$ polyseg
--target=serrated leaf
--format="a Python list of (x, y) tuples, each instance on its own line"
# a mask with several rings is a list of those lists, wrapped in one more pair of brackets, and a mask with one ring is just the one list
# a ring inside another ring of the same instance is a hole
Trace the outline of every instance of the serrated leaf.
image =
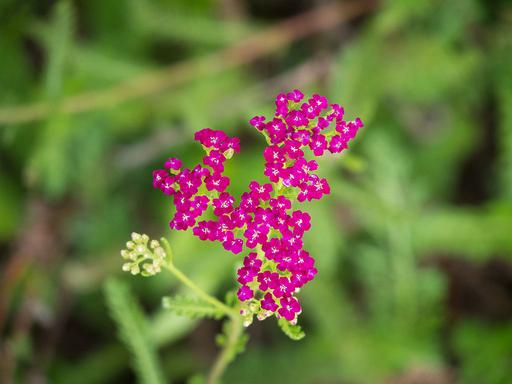
[(162, 304), (164, 308), (174, 311), (176, 314), (193, 318), (208, 318), (219, 319), (225, 316), (225, 312), (219, 309), (213, 305), (201, 299), (182, 296), (177, 296), (173, 297), (163, 297)]
[(134, 365), (140, 382), (150, 384), (159, 384), (164, 383), (162, 372), (158, 359), (156, 349), (149, 335), (147, 320), (137, 303), (132, 297), (128, 287), (125, 283), (115, 279), (109, 279), (105, 285), (105, 291), (106, 301), (112, 316), (118, 327), (120, 337), (125, 344), (132, 353), (134, 358)]
[(278, 320), (278, 324), (282, 330), (290, 339), (295, 340), (300, 340), (305, 337), (305, 333), (303, 332), (301, 327), (298, 325), (293, 325), (285, 319), (283, 318), (282, 318)]

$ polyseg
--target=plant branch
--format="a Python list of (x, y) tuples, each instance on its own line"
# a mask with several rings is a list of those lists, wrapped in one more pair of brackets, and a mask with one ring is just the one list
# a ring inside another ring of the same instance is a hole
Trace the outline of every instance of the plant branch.
[(233, 360), (237, 353), (238, 344), (243, 333), (242, 317), (237, 314), (230, 319), (228, 335), (222, 350), (215, 361), (208, 375), (207, 384), (217, 384), (222, 376), (228, 365)]
[[(100, 109), (108, 109), (123, 103), (156, 94), (191, 80), (199, 76), (210, 75), (246, 64), (286, 46), (293, 42), (317, 32), (329, 29), (340, 23), (361, 15), (375, 8), (375, 1), (355, 1), (339, 3), (334, 2), (328, 5), (300, 14), (254, 34), (250, 37), (207, 56), (184, 61), (158, 70), (141, 75), (105, 90), (91, 91), (63, 99), (59, 107), (59, 111), (64, 114), (71, 114)], [(15, 123), (25, 123), (44, 119), (51, 111), (51, 103), (45, 101), (25, 105), (0, 108), (0, 124)]]
[(232, 318), (236, 317), (237, 315), (236, 311), (232, 308), (223, 303), (219, 300), (212, 296), (207, 293), (197, 285), (190, 279), (180, 270), (171, 262), (167, 264), (168, 270), (173, 274), (184, 284), (196, 293), (200, 297), (209, 303), (213, 305), (223, 312), (228, 316)]
[(214, 297), (210, 295), (202, 289), (189, 278), (180, 270), (174, 265), (173, 260), (173, 254), (172, 249), (169, 243), (166, 238), (162, 237), (161, 242), (166, 252), (168, 260), (166, 266), (170, 272), (176, 276), (180, 281), (194, 291), (197, 295), (203, 299), (216, 307), (223, 312), (228, 316), (232, 318), (239, 316), (235, 309), (228, 306)]

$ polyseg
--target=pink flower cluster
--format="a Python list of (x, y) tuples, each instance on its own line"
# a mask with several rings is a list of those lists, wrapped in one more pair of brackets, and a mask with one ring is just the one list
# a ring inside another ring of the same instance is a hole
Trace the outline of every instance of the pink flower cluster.
[(265, 167), (264, 174), (270, 182), (262, 184), (252, 180), (247, 191), (237, 200), (226, 190), (230, 182), (229, 178), (223, 175), (225, 162), (240, 151), (239, 139), (228, 137), (225, 133), (207, 128), (195, 133), (195, 140), (201, 143), (206, 152), (202, 165), (198, 165), (192, 169), (183, 168), (180, 160), (171, 157), (165, 164), (165, 168), (153, 171), (153, 185), (169, 196), (173, 196), (176, 213), (170, 223), (171, 229), (184, 230), (192, 228), (193, 234), (203, 240), (221, 242), (225, 249), (237, 254), (243, 251), (244, 247), (250, 249), (237, 273), (239, 283), (238, 298), (246, 304), (244, 312), (254, 314), (263, 319), (273, 314), (295, 323), (302, 308), (294, 294), (316, 275), (315, 261), (303, 247), (303, 235), (311, 226), (309, 213), (292, 208), (292, 200), (302, 202), (320, 198), (331, 192), (327, 180), (314, 173), (318, 168), (318, 164), (314, 159), (308, 160), (304, 151), (308, 149), (315, 156), (322, 156), (325, 152), (338, 153), (347, 148), (348, 143), (363, 125), (360, 119), (343, 121), (344, 109), (336, 104), (329, 104), (326, 98), (316, 94), (306, 101), (299, 89), (286, 94), (279, 94), (276, 98), (276, 111), (274, 117), (268, 121), (262, 116), (257, 116), (250, 120), (251, 124), (265, 136), (268, 145), (264, 151)]

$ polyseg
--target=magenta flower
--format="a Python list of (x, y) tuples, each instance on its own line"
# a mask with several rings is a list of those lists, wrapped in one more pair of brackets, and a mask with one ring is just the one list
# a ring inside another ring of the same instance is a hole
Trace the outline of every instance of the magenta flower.
[(272, 315), (295, 323), (302, 309), (296, 295), (299, 290), (316, 276), (315, 260), (304, 248), (303, 236), (312, 226), (310, 215), (302, 209), (292, 208), (295, 204), (322, 198), (330, 193), (330, 187), (327, 180), (317, 175), (318, 162), (307, 159), (308, 153), (320, 157), (327, 151), (334, 154), (344, 151), (363, 125), (360, 119), (345, 122), (343, 108), (337, 104), (330, 104), (325, 97), (315, 94), (305, 101), (302, 91), (294, 90), (288, 93), (281, 93), (275, 98), (276, 112), (268, 121), (264, 116), (256, 116), (250, 120), (250, 124), (263, 133), (270, 143), (263, 152), (264, 174), (268, 182), (251, 181), (247, 190), (237, 198), (226, 191), (230, 184), (230, 179), (224, 175), (225, 163), (240, 150), (239, 138), (230, 137), (221, 131), (206, 128), (196, 132), (194, 139), (202, 145), (206, 153), (202, 164), (191, 169), (185, 168), (179, 159), (170, 158), (165, 162), (164, 168), (153, 171), (153, 186), (172, 198), (176, 211), (169, 225), (174, 230), (190, 230), (201, 240), (221, 243), (225, 249), (235, 254), (251, 249), (243, 259), (243, 265), (237, 270), (237, 280), (240, 285), (237, 295), (242, 304), (243, 313), (256, 314), (260, 320)]
[(166, 169), (173, 170), (178, 170), (181, 168), (182, 164), (181, 160), (180, 160), (176, 158), (169, 158), (164, 165)]
[(265, 117), (263, 116), (256, 116), (252, 118), (249, 123), (253, 126), (260, 131), (261, 131), (264, 129), (265, 125)]
[(300, 304), (296, 298), (290, 297), (285, 297), (280, 299), (280, 307), (278, 313), (287, 320), (290, 321), (294, 320), (297, 314), (301, 313), (301, 308)]
[(242, 285), (239, 289), (237, 295), (240, 301), (246, 301), (252, 298), (254, 294), (254, 293), (248, 286), (244, 285)]
[(222, 192), (219, 197), (215, 199), (213, 199), (214, 213), (217, 216), (221, 216), (225, 214), (229, 213), (234, 209), (233, 207), (234, 201), (234, 197), (229, 194), (225, 192)]
[(204, 157), (203, 162), (206, 165), (210, 166), (213, 171), (218, 173), (222, 173), (224, 170), (224, 165), (223, 165), (226, 160), (226, 157), (220, 152), (216, 150), (212, 150), (210, 154)]
[(261, 185), (255, 181), (254, 181), (250, 183), (249, 187), (252, 192), (259, 198), (264, 201), (266, 201), (270, 199), (270, 194), (272, 190), (272, 185), (267, 183), (268, 184), (265, 184)]
[(347, 148), (347, 142), (342, 135), (336, 135), (332, 137), (330, 142), (328, 148), (331, 153), (339, 153), (343, 150)]
[(270, 287), (272, 290), (273, 295), (278, 298), (291, 295), (295, 289), (295, 287), (287, 277), (280, 277), (276, 280), (272, 281), (271, 280)]
[(221, 175), (221, 173), (215, 173), (210, 176), (206, 176), (205, 182), (206, 188), (210, 191), (216, 190), (216, 191), (220, 192), (224, 192), (230, 183), (229, 178), (226, 177)]
[(324, 152), (327, 148), (327, 141), (324, 135), (320, 134), (317, 134), (313, 136), (309, 145), (315, 156), (322, 156)]
[(304, 97), (304, 94), (299, 90), (298, 89), (294, 89), (293, 91), (288, 93), (287, 96), (288, 100), (292, 101), (296, 103), (300, 102)]
[(257, 279), (259, 283), (259, 289), (263, 292), (267, 291), (270, 287), (279, 277), (278, 273), (274, 272), (270, 272), (268, 270), (258, 274)]
[(261, 308), (268, 311), (275, 312), (278, 307), (278, 306), (274, 300), (272, 294), (268, 293), (267, 293), (261, 301)]

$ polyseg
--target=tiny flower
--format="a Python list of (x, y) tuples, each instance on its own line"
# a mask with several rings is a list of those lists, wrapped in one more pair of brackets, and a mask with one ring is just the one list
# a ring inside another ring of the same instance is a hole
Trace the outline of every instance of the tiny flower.
[(310, 224), (311, 219), (310, 215), (308, 213), (300, 211), (294, 211), (290, 219), (289, 224), (292, 227), (296, 230), (303, 233), (303, 232), (308, 231), (311, 227), (311, 222)]
[(226, 158), (220, 151), (214, 150), (209, 153), (211, 154), (204, 157), (203, 162), (206, 165), (210, 166), (214, 172), (218, 172), (220, 173), (224, 171), (224, 166), (223, 164), (226, 160)]
[(259, 199), (258, 195), (252, 192), (246, 192), (242, 194), (241, 198), (240, 207), (247, 212), (254, 212), (254, 211), (259, 205)]
[(291, 295), (295, 289), (295, 288), (288, 278), (284, 277), (281, 277), (276, 280), (272, 281), (271, 280), (270, 287), (273, 291), (273, 295), (278, 298)]
[(234, 254), (238, 254), (242, 251), (243, 247), (243, 241), (240, 239), (231, 239), (224, 242), (223, 241), (223, 246), (226, 250), (230, 251)]
[(286, 135), (286, 127), (282, 120), (280, 119), (274, 118), (272, 121), (266, 124), (267, 131), (270, 137), (273, 144), (277, 144), (282, 142), (285, 139)]
[(311, 98), (308, 101), (311, 105), (321, 110), (326, 109), (328, 106), (328, 102), (326, 97), (318, 95), (319, 94), (313, 94)]
[(178, 170), (181, 168), (182, 164), (181, 160), (180, 160), (176, 158), (169, 158), (164, 165), (166, 169), (173, 170)]
[(260, 199), (264, 201), (266, 201), (270, 199), (270, 194), (272, 190), (272, 185), (267, 183), (268, 184), (266, 184), (261, 185), (255, 181), (252, 181), (249, 186), (250, 190)]
[(299, 102), (304, 98), (304, 94), (299, 90), (298, 89), (294, 89), (293, 91), (288, 93), (287, 95), (287, 99), (294, 102), (298, 103)]
[(328, 148), (331, 153), (339, 153), (343, 150), (347, 148), (347, 141), (340, 135), (336, 135), (332, 137)]
[(288, 110), (288, 102), (287, 95), (283, 93), (281, 93), (276, 96), (275, 102), (276, 106), (276, 116), (283, 116), (287, 114)]
[(256, 273), (249, 267), (242, 267), (237, 271), (238, 277), (237, 281), (242, 284), (246, 284), (253, 281), (253, 280), (257, 273)]
[(266, 161), (268, 164), (283, 163), (285, 162), (285, 153), (283, 149), (275, 145), (271, 145), (264, 150), (264, 157)]
[(340, 105), (336, 104), (331, 104), (332, 112), (327, 115), (327, 119), (330, 121), (334, 120), (339, 121), (341, 121), (344, 115), (344, 110)]
[(313, 136), (309, 145), (309, 146), (315, 155), (316, 156), (322, 156), (327, 147), (327, 142), (324, 135), (319, 134)]
[(168, 195), (172, 195), (176, 192), (174, 186), (174, 177), (169, 176), (164, 179), (164, 181), (160, 184), (160, 188), (162, 191), (163, 192)]
[(205, 178), (205, 183), (207, 190), (211, 191), (215, 190), (219, 192), (224, 192), (225, 190), (228, 186), (230, 182), (229, 178), (224, 176), (223, 177), (221, 173), (213, 173), (213, 174)]
[(252, 118), (249, 123), (253, 126), (260, 131), (262, 131), (265, 127), (265, 117), (263, 116), (256, 116)]
[(153, 172), (153, 186), (156, 188), (160, 188), (160, 186), (169, 175), (167, 171), (163, 170), (156, 170), (154, 171)]
[(284, 149), (289, 158), (294, 159), (302, 158), (304, 156), (304, 152), (301, 150), (301, 146), (302, 146), (301, 142), (296, 140), (287, 140), (284, 146)]
[(225, 192), (222, 192), (219, 197), (215, 199), (213, 199), (214, 213), (216, 216), (220, 216), (227, 213), (231, 212), (233, 210), (234, 198), (234, 197), (229, 194)]
[(286, 122), (289, 126), (294, 128), (297, 127), (307, 126), (309, 122), (308, 118), (306, 116), (302, 111), (298, 110), (294, 110), (289, 113), (286, 117)]
[(250, 248), (254, 248), (259, 244), (264, 244), (267, 238), (267, 232), (269, 232), (260, 226), (252, 226), (245, 231), (244, 232), (244, 236), (246, 239), (246, 246)]
[(211, 229), (207, 222), (205, 221), (200, 221), (193, 229), (193, 234), (198, 237), (202, 240), (209, 240), (209, 239), (211, 235)]
[(299, 130), (295, 130), (291, 135), (291, 138), (300, 142), (302, 146), (305, 146), (309, 144), (311, 140), (311, 134), (308, 130), (304, 130), (303, 129)]
[(189, 228), (194, 226), (196, 221), (192, 213), (188, 212), (176, 212), (174, 219), (170, 221), (170, 226), (172, 229), (181, 230), (185, 230)]
[(275, 302), (272, 296), (273, 295), (269, 293), (265, 294), (263, 301), (262, 299), (261, 302), (261, 308), (272, 312), (275, 312), (278, 307), (278, 306)]
[(301, 312), (301, 308), (300, 304), (296, 298), (292, 297), (285, 297), (280, 299), (280, 307), (278, 313), (287, 320), (290, 321), (294, 320), (297, 314)]
[(237, 295), (240, 301), (246, 301), (252, 298), (254, 294), (254, 293), (248, 286), (244, 285), (240, 287), (237, 293)]
[(287, 210), (291, 208), (291, 201), (287, 198), (286, 197), (281, 195), (276, 198), (271, 199), (269, 203), (271, 207), (276, 209), (283, 210)]
[(191, 203), (191, 207), (193, 215), (196, 217), (200, 216), (208, 207), (210, 200), (208, 196), (200, 195), (194, 198)]
[(264, 272), (258, 274), (257, 276), (257, 280), (259, 283), (259, 289), (262, 291), (267, 291), (270, 287), (271, 283), (275, 282), (279, 277), (278, 273), (268, 271), (264, 271)]
[(280, 239), (276, 238), (271, 238), (268, 242), (264, 244), (262, 248), (264, 252), (267, 259), (272, 260), (276, 260), (281, 252), (282, 252), (282, 244)]
[(251, 269), (251, 271), (255, 272), (255, 273), (259, 272), (260, 269), (263, 261), (257, 258), (257, 254), (253, 252), (250, 252), (244, 259), (244, 266)]
[(271, 164), (273, 165), (266, 166), (264, 172), (264, 174), (268, 177), (270, 181), (276, 183), (280, 180), (280, 176), (283, 172), (283, 167), (279, 165)]

